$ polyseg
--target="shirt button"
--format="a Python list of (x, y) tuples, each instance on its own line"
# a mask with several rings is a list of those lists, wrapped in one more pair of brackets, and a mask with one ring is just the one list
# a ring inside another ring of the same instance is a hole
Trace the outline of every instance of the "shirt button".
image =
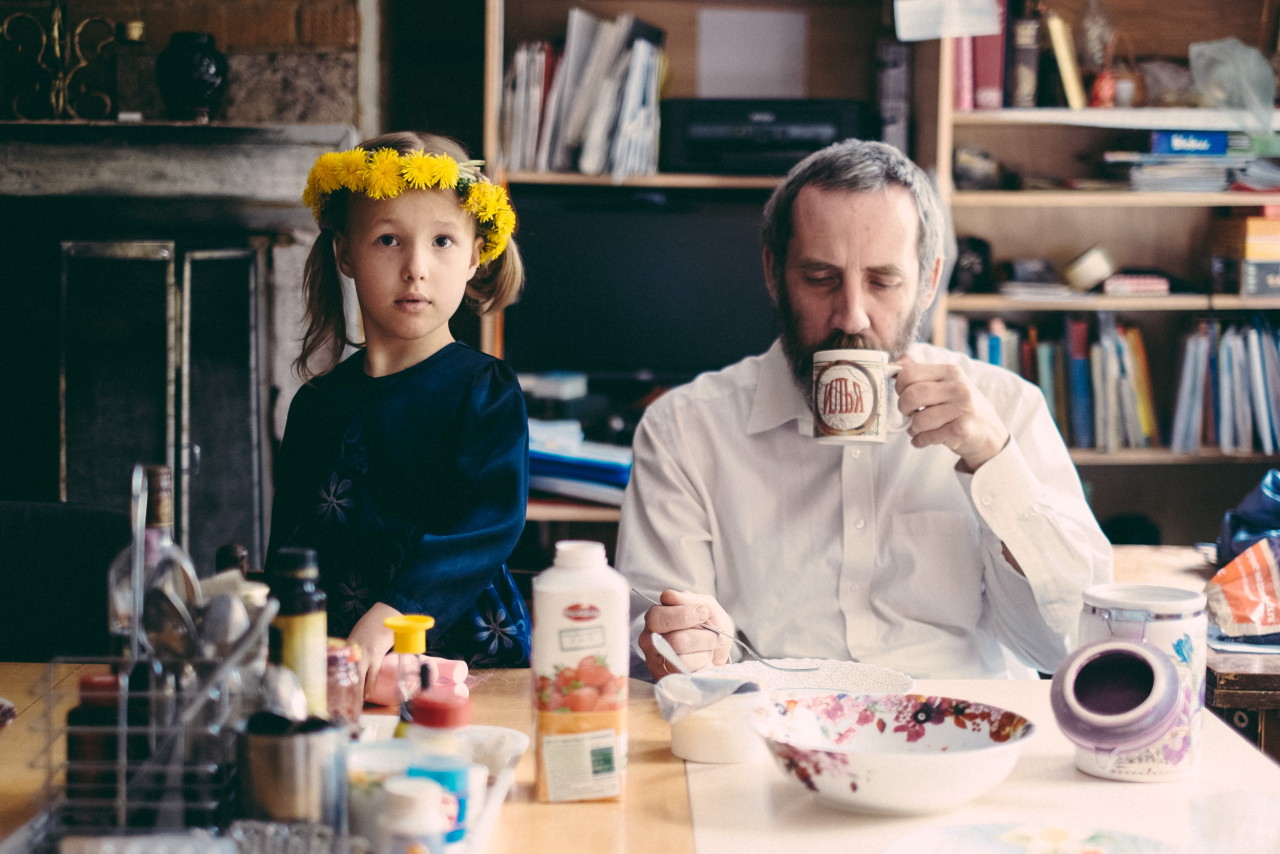
[(855, 528), (859, 530), (863, 529), (866, 523), (864, 519), (858, 519), (855, 524)]
[(990, 506), (992, 502), (990, 495), (982, 497), (982, 502), (983, 506)]
[(853, 448), (851, 451), (851, 456), (854, 458), (859, 458), (861, 454), (860, 449)]

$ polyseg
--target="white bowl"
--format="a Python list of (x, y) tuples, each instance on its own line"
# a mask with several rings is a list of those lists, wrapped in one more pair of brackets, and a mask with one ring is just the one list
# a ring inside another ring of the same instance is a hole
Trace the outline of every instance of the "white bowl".
[(940, 812), (968, 802), (1002, 782), (1016, 764), (1021, 748), (1036, 730), (1033, 724), (1022, 716), (1002, 708), (961, 699), (911, 694), (860, 694), (775, 691), (768, 706), (755, 712), (750, 722), (784, 771), (828, 804), (852, 811), (897, 814)]
[(814, 668), (810, 670), (777, 670), (757, 661), (749, 660), (699, 670), (697, 676), (724, 676), (751, 680), (759, 684), (762, 690), (785, 690), (810, 688), (836, 692), (859, 693), (903, 693), (911, 691), (915, 681), (904, 673), (877, 665), (853, 661), (812, 658), (768, 659), (773, 664), (789, 668)]

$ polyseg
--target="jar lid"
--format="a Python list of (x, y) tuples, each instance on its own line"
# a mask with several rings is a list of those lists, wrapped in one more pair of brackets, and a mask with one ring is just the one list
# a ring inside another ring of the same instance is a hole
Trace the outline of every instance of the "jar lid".
[(1060, 729), (1072, 741), (1083, 748), (1095, 750), (1136, 750), (1153, 743), (1165, 734), (1174, 722), (1178, 709), (1180, 686), (1176, 667), (1164, 653), (1149, 644), (1120, 640), (1106, 640), (1081, 647), (1068, 656), (1053, 677), (1050, 693), (1051, 706)]
[(1093, 585), (1083, 592), (1083, 603), (1094, 608), (1117, 610), (1144, 611), (1154, 615), (1169, 616), (1189, 615), (1206, 608), (1207, 598), (1204, 593), (1167, 586), (1127, 583)]
[(119, 698), (120, 688), (120, 677), (114, 674), (89, 674), (81, 677), (79, 681), (79, 691), (81, 700), (89, 705), (108, 706), (116, 704)]
[(410, 702), (410, 713), (414, 723), (428, 728), (445, 729), (456, 728), (469, 725), (471, 721), (471, 705), (468, 698), (440, 688), (432, 688), (415, 695)]
[(359, 647), (342, 639), (330, 637), (327, 641), (327, 658), (330, 665), (352, 663), (359, 661)]
[(420, 776), (393, 776), (385, 779), (382, 786), (386, 799), (386, 806), (382, 817), (394, 829), (411, 829), (414, 833), (425, 834), (441, 833), (449, 829), (450, 820), (445, 808), (446, 792), (441, 784), (429, 778)]

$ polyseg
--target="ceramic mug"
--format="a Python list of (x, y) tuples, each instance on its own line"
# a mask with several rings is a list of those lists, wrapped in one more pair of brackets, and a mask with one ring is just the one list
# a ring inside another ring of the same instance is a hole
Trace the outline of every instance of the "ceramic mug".
[(814, 355), (812, 392), (813, 437), (824, 444), (883, 443), (889, 434), (906, 430), (911, 419), (898, 413), (888, 382), (900, 370), (900, 366), (888, 364), (888, 353), (877, 350), (841, 349), (819, 351)]
[(1076, 766), (1087, 773), (1108, 779), (1138, 781), (1163, 781), (1181, 778), (1195, 769), (1200, 751), (1206, 668), (1207, 626), (1206, 599), (1204, 594), (1172, 587), (1138, 584), (1099, 584), (1085, 590), (1079, 624), (1079, 648), (1100, 646), (1118, 641), (1130, 641), (1158, 651), (1172, 661), (1178, 679), (1176, 711), (1166, 727), (1149, 744), (1133, 749), (1100, 749), (1080, 745), (1076, 753)]

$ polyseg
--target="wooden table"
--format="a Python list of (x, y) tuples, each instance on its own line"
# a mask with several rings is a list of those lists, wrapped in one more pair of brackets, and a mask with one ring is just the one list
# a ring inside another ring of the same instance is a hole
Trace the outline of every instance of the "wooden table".
[[(489, 852), (622, 851), (676, 853), (693, 851), (692, 829), (683, 762), (670, 754), (670, 726), (660, 717), (650, 684), (632, 680), (629, 707), (629, 761), (626, 797), (619, 803), (539, 804), (534, 796), (534, 764), (532, 751), (526, 752), (517, 769), (516, 782), (490, 840)], [(59, 698), (52, 712), (62, 720), (73, 702), (80, 666), (59, 665), (50, 684), (45, 678), (46, 664), (0, 663), (0, 695), (16, 703), (19, 717), (0, 733), (0, 840), (7, 838), (38, 813), (45, 772), (42, 756), (46, 735), (46, 691)], [(473, 722), (531, 731), (532, 723), (528, 669), (472, 672)]]
[[(1210, 649), (1208, 654), (1206, 684), (1206, 704), (1230, 725), (1272, 757), (1280, 762), (1280, 654), (1256, 653), (1225, 653)], [(1161, 546), (1121, 546), (1115, 548), (1114, 577), (1118, 581), (1172, 586), (1201, 592), (1216, 570), (1196, 549), (1189, 547)]]

